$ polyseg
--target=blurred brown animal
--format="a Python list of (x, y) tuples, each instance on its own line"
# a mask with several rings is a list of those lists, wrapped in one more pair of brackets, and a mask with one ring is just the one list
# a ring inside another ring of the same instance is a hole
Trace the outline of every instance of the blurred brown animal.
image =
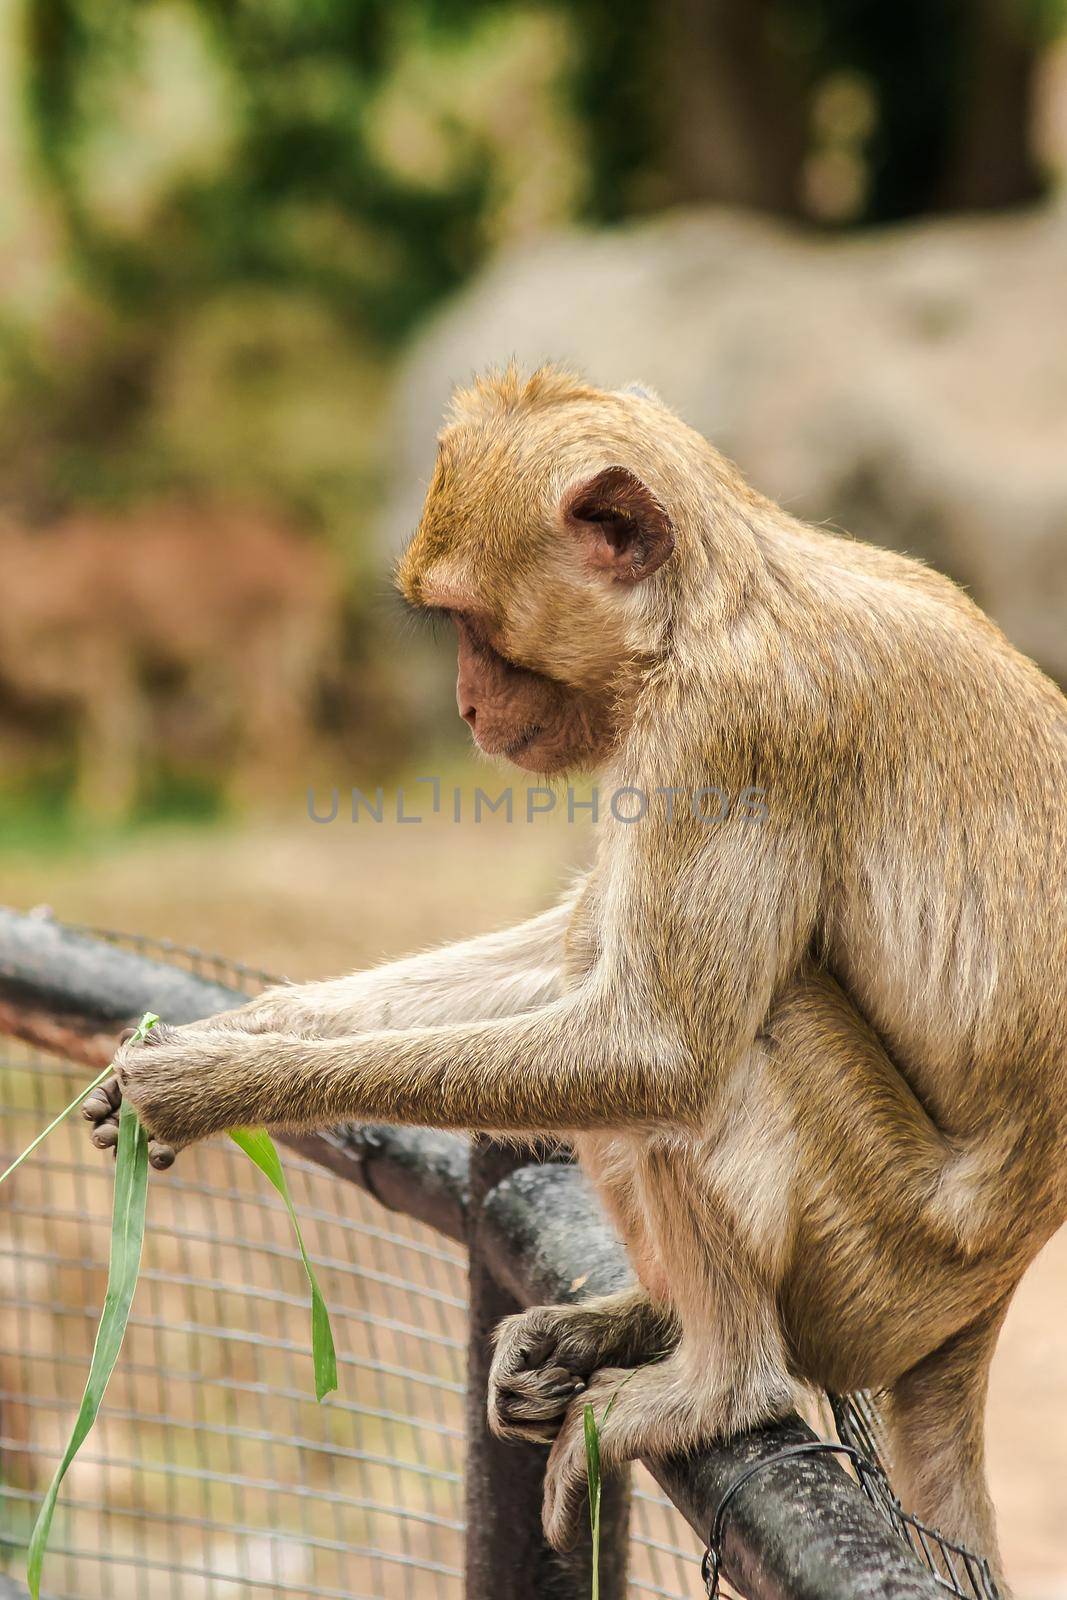
[[(691, 1448), (788, 1410), (800, 1386), (886, 1390), (899, 1489), (913, 1510), (996, 1560), (995, 1529), (982, 1458), (988, 1364), (1006, 1305), (1023, 1270), (1067, 1212), (1067, 701), (950, 581), (907, 559), (799, 523), (748, 487), (729, 463), (648, 394), (603, 392), (550, 370), (524, 382), (512, 372), (458, 396), (417, 533), (399, 569), (409, 601), (450, 615), (459, 628), (459, 707), (481, 745), (539, 773), (587, 762), (651, 800), (636, 826), (604, 817), (595, 867), (557, 908), (521, 927), (352, 977), (271, 992), (227, 1016), (156, 1034), (119, 1052), (119, 1081), (157, 1139), (175, 1147), (240, 1123), (316, 1126), (347, 1118), (390, 1119), (520, 1134), (553, 1130), (572, 1140), (626, 1239), (641, 1287), (593, 1305), (531, 1310), (501, 1328), (490, 1394), (490, 1421), (501, 1434), (552, 1441), (544, 1495), (546, 1532), (560, 1546), (574, 1535), (584, 1496), (583, 1404), (598, 1411), (604, 1462)], [(687, 797), (707, 784), (766, 796), (763, 816), (739, 807), (711, 826)], [(87, 1108), (101, 1143), (113, 1140), (117, 1087)]]
[(70, 719), (76, 742), (76, 805), (99, 818), (122, 819), (136, 800), (147, 756), (162, 750), (171, 763), (204, 769), (240, 798), (263, 797), (289, 778), (306, 748), (315, 682), (338, 642), (340, 580), (328, 552), (263, 515), (231, 508), (161, 505), (121, 518), (82, 514), (33, 532), (10, 525), (0, 528), (0, 696), (47, 718)]

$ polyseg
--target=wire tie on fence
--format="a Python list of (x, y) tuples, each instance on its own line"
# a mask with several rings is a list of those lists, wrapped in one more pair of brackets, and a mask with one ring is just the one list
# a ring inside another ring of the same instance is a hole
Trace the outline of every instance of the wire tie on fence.
[(797, 1457), (829, 1453), (847, 1456), (861, 1475), (883, 1476), (880, 1469), (853, 1446), (819, 1440), (788, 1446), (755, 1462), (739, 1474), (723, 1493), (716, 1510), (707, 1547), (701, 1563), (701, 1575), (706, 1587), (708, 1600), (718, 1600), (723, 1534), (726, 1514), (732, 1502), (743, 1487), (766, 1468)]

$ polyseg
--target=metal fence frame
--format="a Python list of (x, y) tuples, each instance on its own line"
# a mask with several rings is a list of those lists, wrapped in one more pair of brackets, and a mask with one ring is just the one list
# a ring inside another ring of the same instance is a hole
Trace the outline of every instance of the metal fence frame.
[[(388, 1126), (343, 1126), (318, 1135), (285, 1138), (295, 1150), (362, 1188), (386, 1208), (407, 1214), (468, 1246), (470, 1289), (468, 1368), (466, 1591), (469, 1600), (576, 1600), (589, 1594), (588, 1550), (561, 1559), (545, 1546), (539, 1527), (544, 1451), (495, 1441), (485, 1426), (484, 1397), (491, 1328), (501, 1315), (524, 1305), (573, 1300), (615, 1289), (631, 1276), (624, 1252), (581, 1173), (569, 1165), (534, 1163), (514, 1150), (437, 1131)], [(831, 1455), (809, 1451), (817, 1436), (796, 1416), (694, 1453), (647, 1461), (648, 1468), (702, 1540), (721, 1521), (721, 1572), (751, 1600), (933, 1600), (945, 1591)], [(247, 997), (239, 990), (34, 914), (0, 909), (0, 1031), (97, 1067), (109, 1060), (116, 1032), (150, 1008), (178, 1025), (236, 1006)], [(605, 1486), (600, 1588), (605, 1600), (622, 1600), (625, 1590), (628, 1506), (625, 1488), (619, 1481)]]

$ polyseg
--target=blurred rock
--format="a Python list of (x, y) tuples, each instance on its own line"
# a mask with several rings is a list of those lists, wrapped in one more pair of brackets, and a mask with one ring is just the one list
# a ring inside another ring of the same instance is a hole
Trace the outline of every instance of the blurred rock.
[(641, 379), (741, 465), (753, 482), (795, 513), (919, 555), (964, 582), (1021, 648), (1067, 682), (1067, 212), (1051, 211), (991, 219), (939, 221), (840, 240), (800, 235), (769, 221), (716, 210), (670, 214), (619, 231), (558, 237), (498, 263), (436, 320), (413, 347), (401, 377), (397, 410), (395, 494), (387, 518), (387, 540), (397, 545), (413, 526), (433, 459), (433, 439), (452, 385), (491, 363), (563, 360), (609, 387)]

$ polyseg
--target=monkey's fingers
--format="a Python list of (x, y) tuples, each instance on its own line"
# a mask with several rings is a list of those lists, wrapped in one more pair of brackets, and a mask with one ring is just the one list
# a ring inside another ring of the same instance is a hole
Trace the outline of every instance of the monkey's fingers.
[[(90, 1136), (92, 1144), (99, 1149), (111, 1149), (113, 1156), (117, 1151), (118, 1127), (117, 1116), (101, 1123), (95, 1128)], [(171, 1168), (177, 1153), (171, 1145), (150, 1138), (148, 1158), (150, 1165), (156, 1170), (162, 1171)]]
[(536, 1369), (515, 1371), (491, 1381), (488, 1407), (490, 1426), (499, 1437), (524, 1439), (550, 1445), (561, 1427), (570, 1405), (586, 1387), (584, 1379), (566, 1367), (555, 1364)]
[(93, 1126), (90, 1135), (91, 1143), (98, 1149), (109, 1149), (115, 1154), (118, 1135), (118, 1113), (121, 1102), (121, 1092), (116, 1078), (112, 1077), (93, 1090), (82, 1103), (81, 1114)]
[(177, 1152), (171, 1145), (154, 1139), (150, 1139), (149, 1148), (149, 1163), (156, 1170), (167, 1170), (173, 1165)]
[(118, 1128), (117, 1119), (112, 1118), (99, 1124), (93, 1131), (90, 1136), (91, 1143), (98, 1149), (113, 1149), (117, 1146), (118, 1134)]
[(121, 1091), (117, 1077), (113, 1076), (95, 1088), (82, 1102), (81, 1113), (86, 1120), (96, 1123), (108, 1120), (117, 1115), (121, 1100)]
[[(116, 1152), (118, 1136), (118, 1116), (122, 1100), (122, 1092), (117, 1076), (113, 1076), (93, 1090), (82, 1103), (81, 1114), (93, 1126), (90, 1136), (91, 1143), (98, 1149)], [(149, 1163), (155, 1170), (164, 1171), (173, 1165), (176, 1155), (175, 1148), (168, 1143), (149, 1138)], [(126, 1030), (124, 1039), (131, 1038), (135, 1030)]]
[(587, 1387), (580, 1375), (561, 1365), (552, 1365), (533, 1370), (517, 1372), (501, 1380), (499, 1386), (501, 1393), (509, 1397), (556, 1400), (562, 1398), (569, 1399)]

